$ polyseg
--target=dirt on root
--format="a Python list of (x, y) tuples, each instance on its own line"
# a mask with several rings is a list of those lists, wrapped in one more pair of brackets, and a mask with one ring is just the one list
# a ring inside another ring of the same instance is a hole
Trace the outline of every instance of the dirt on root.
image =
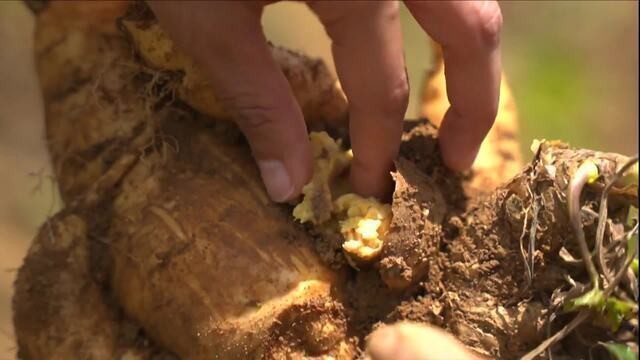
[[(274, 328), (265, 351), (276, 357), (282, 349), (314, 352), (314, 347), (325, 348), (324, 339), (305, 339), (306, 327), (313, 322), (304, 316), (332, 316), (331, 322), (345, 328), (348, 343), (362, 349), (366, 336), (382, 324), (410, 320), (439, 326), (452, 333), (467, 346), (479, 354), (494, 358), (512, 359), (520, 357), (547, 337), (550, 331), (571, 319), (560, 315), (551, 326), (549, 319), (554, 307), (553, 298), (555, 291), (565, 287), (567, 275), (582, 280), (585, 274), (577, 267), (567, 265), (558, 254), (561, 247), (577, 255), (558, 178), (547, 173), (539, 154), (521, 174), (505, 185), (480, 193), (467, 187), (474, 174), (454, 174), (445, 167), (440, 158), (436, 135), (438, 129), (426, 120), (410, 123), (404, 136), (394, 175), (395, 187), (392, 202), (393, 220), (381, 258), (370, 266), (355, 270), (345, 260), (341, 250), (341, 239), (315, 231), (315, 247), (322, 260), (345, 276), (338, 301), (307, 304), (302, 316), (294, 321), (286, 317), (298, 313), (295, 308), (281, 316), (280, 322), (293, 324), (290, 328)], [(87, 223), (87, 266), (95, 285), (107, 307), (105, 313), (116, 318), (117, 327), (111, 336), (154, 356), (170, 356), (155, 346), (141, 329), (125, 319), (112, 298), (106, 279), (110, 266), (103, 255), (109, 246), (104, 241), (109, 228), (111, 198), (107, 196), (81, 212)], [(184, 108), (179, 113), (181, 118), (162, 122), (156, 130), (158, 139), (170, 133), (182, 151), (176, 154), (199, 172), (218, 171), (198, 156), (198, 143), (192, 135), (217, 137), (239, 149), (237, 153), (249, 159), (248, 145), (231, 123), (216, 123)], [(44, 290), (44, 295), (36, 297), (42, 302), (49, 298), (54, 281), (38, 273), (56, 273), (27, 263), (32, 268), (26, 276), (35, 277), (22, 283), (37, 285), (28, 291)], [(583, 355), (586, 348), (571, 336), (556, 352), (573, 356)], [(597, 207), (597, 191), (585, 191), (583, 201), (591, 210)], [(590, 239), (595, 232), (594, 217), (584, 217), (583, 226)], [(614, 202), (610, 215), (614, 224), (620, 224), (622, 220)], [(592, 326), (582, 328), (581, 337), (598, 338)], [(567, 160), (560, 149), (555, 154), (557, 164)], [(534, 250), (530, 256), (522, 251), (532, 241)], [(284, 205), (277, 210), (289, 215), (292, 206)], [(52, 310), (43, 304), (23, 307)], [(166, 178), (168, 190), (173, 181)], [(26, 315), (18, 311), (17, 320)], [(169, 106), (184, 107), (179, 102)], [(28, 316), (51, 316), (32, 313)]]
[[(507, 256), (497, 260), (495, 254), (515, 254), (514, 249), (504, 249), (512, 244), (509, 239), (500, 243), (500, 238), (513, 238), (510, 230), (503, 234), (487, 234), (491, 229), (480, 228), (472, 234), (464, 233), (465, 228), (479, 219), (483, 225), (498, 221), (499, 211), (493, 206), (480, 205), (489, 194), (471, 193), (467, 185), (474, 174), (455, 174), (446, 168), (441, 159), (436, 136), (437, 128), (425, 119), (418, 121), (407, 122), (400, 155), (396, 163), (395, 186), (392, 203), (393, 218), (390, 231), (386, 239), (382, 257), (375, 265), (355, 271), (348, 267), (340, 250), (341, 241), (333, 234), (316, 236), (316, 248), (322, 258), (333, 267), (347, 267), (351, 273), (345, 303), (352, 333), (361, 340), (380, 324), (404, 320), (413, 320), (453, 329), (469, 345), (477, 345), (480, 353), (489, 354), (483, 349), (508, 343), (508, 339), (494, 339), (492, 334), (495, 326), (488, 326), (486, 336), (476, 336), (470, 329), (461, 306), (482, 308), (494, 306), (520, 294), (517, 277), (510, 282), (505, 281), (514, 275), (512, 270), (522, 268), (518, 256)], [(515, 351), (500, 351), (501, 357), (508, 358), (522, 352), (522, 348)], [(472, 261), (471, 256), (476, 260), (471, 269), (465, 267)], [(498, 293), (489, 289), (501, 283)], [(508, 274), (501, 273), (497, 268), (507, 270)], [(476, 284), (487, 284), (478, 289)]]

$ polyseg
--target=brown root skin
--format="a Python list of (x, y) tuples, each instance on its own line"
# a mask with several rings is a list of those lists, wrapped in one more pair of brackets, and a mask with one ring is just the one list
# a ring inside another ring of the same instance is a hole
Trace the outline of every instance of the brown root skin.
[[(62, 3), (50, 4), (37, 18), (35, 38), (36, 65), (45, 101), (45, 114), (47, 121), (46, 134), (55, 174), (64, 201), (68, 204), (95, 196), (111, 186), (118, 175), (112, 173), (123, 171), (112, 167), (113, 161), (124, 161), (121, 157), (122, 148), (132, 144), (131, 151), (137, 153), (137, 144), (132, 140), (145, 131), (148, 114), (141, 110), (151, 105), (149, 99), (141, 95), (141, 89), (133, 83), (137, 70), (131, 58), (129, 47), (113, 25), (115, 19), (124, 9), (122, 3), (100, 3), (85, 5), (74, 3)], [(70, 122), (76, 125), (73, 132), (68, 130)], [(105, 119), (117, 119), (117, 121), (105, 121)]]
[[(146, 162), (138, 162), (123, 180), (121, 191), (114, 201), (114, 221), (110, 233), (113, 263), (112, 286), (118, 302), (130, 316), (144, 327), (154, 340), (185, 358), (208, 359), (213, 354), (226, 358), (240, 358), (271, 352), (268, 346), (277, 328), (282, 330), (281, 337), (309, 338), (303, 351), (328, 353), (346, 338), (344, 319), (331, 291), (340, 283), (338, 275), (325, 267), (316, 256), (307, 234), (291, 224), (287, 211), (268, 200), (248, 150), (202, 127), (203, 123), (185, 119), (178, 123), (169, 117), (163, 132), (172, 134), (180, 148), (180, 153), (171, 153), (163, 163), (158, 155), (146, 157)], [(306, 326), (291, 334), (286, 329), (300, 321), (304, 313)], [(329, 336), (316, 333), (327, 327), (334, 329)], [(324, 307), (313, 307), (314, 303), (323, 303)], [(331, 312), (333, 316), (323, 316), (324, 312)], [(314, 325), (314, 319), (322, 324)]]
[(17, 276), (13, 301), (15, 331), (18, 342), (18, 357), (26, 359), (64, 359), (79, 358), (90, 359), (125, 358), (140, 359), (149, 358), (154, 354), (158, 355), (160, 351), (142, 343), (137, 337), (138, 327), (124, 319), (118, 311), (105, 301), (100, 286), (94, 280), (90, 270), (89, 257), (89, 242), (86, 236), (87, 225), (83, 218), (68, 211), (63, 211), (50, 219), (41, 229), (34, 241)]

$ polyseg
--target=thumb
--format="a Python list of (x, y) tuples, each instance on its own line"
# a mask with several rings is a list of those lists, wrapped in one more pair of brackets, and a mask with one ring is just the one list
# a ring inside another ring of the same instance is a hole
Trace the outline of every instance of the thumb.
[(250, 2), (188, 2), (177, 5), (172, 2), (152, 2), (152, 7), (161, 24), (181, 49), (193, 57), (206, 73), (219, 101), (232, 115), (237, 124), (248, 140), (268, 193), (273, 201), (284, 202), (296, 197), (310, 178), (312, 171), (311, 150), (303, 115), (292, 93), (287, 80), (272, 56), (260, 25), (261, 5)]
[(368, 360), (480, 360), (473, 354), (451, 335), (440, 329), (425, 325), (406, 322), (400, 322), (395, 324), (381, 327), (374, 331), (367, 340), (366, 355)]

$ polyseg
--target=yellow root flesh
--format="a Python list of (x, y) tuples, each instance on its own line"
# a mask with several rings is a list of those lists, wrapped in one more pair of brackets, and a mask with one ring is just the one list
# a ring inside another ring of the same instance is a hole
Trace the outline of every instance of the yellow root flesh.
[(380, 203), (376, 198), (364, 198), (353, 193), (347, 193), (338, 197), (334, 201), (337, 177), (343, 173), (349, 165), (352, 156), (350, 151), (341, 150), (341, 142), (333, 140), (326, 132), (311, 132), (310, 137), (315, 161), (313, 178), (303, 189), (303, 200), (294, 208), (293, 213), (294, 218), (303, 223), (309, 222), (315, 226), (322, 225), (334, 220), (337, 225), (335, 231), (341, 234), (344, 240), (342, 247), (348, 258), (356, 263), (365, 263), (376, 259), (381, 252), (384, 244), (384, 237), (388, 231), (391, 220), (391, 210), (389, 205)]

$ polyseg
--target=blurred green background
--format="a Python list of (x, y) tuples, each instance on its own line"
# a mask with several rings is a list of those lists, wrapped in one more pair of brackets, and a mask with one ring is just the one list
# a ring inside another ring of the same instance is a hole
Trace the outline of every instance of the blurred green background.
[[(503, 63), (520, 115), (522, 148), (527, 157), (532, 138), (563, 139), (576, 146), (632, 154), (638, 150), (638, 3), (634, 1), (516, 1), (501, 1), (504, 23), (502, 41)], [(51, 212), (60, 206), (48, 177), (51, 173), (43, 137), (43, 112), (31, 55), (33, 19), (20, 1), (0, 1), (0, 175), (0, 295), (0, 359), (14, 359), (14, 343), (10, 319), (11, 284), (29, 243), (37, 228)], [(286, 2), (268, 6), (263, 21), (268, 37), (273, 41), (330, 60), (330, 46), (322, 27), (303, 4)], [(417, 90), (432, 61), (427, 37), (403, 7), (402, 15), (408, 71), (413, 88)], [(411, 93), (408, 117), (416, 117), (418, 90)]]
[[(632, 1), (501, 1), (504, 23), (502, 37), (503, 65), (521, 116), (521, 138), (524, 149), (528, 149), (533, 138), (561, 138), (576, 146), (631, 153), (636, 151), (638, 122), (638, 2)], [(263, 20), (268, 36), (276, 43), (290, 45), (331, 62), (330, 45), (321, 25), (303, 4), (281, 3), (268, 7)], [(412, 90), (407, 116), (414, 117), (417, 109), (420, 84), (431, 63), (431, 55), (427, 36), (414, 21), (406, 8), (402, 6), (402, 18), (406, 59)]]

